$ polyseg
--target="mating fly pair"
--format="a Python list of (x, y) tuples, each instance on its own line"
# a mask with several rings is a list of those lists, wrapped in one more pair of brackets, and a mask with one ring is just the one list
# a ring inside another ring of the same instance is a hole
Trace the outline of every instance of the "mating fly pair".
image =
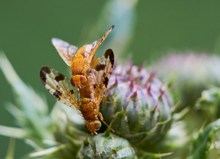
[(77, 47), (70, 44), (62, 40), (55, 38), (52, 39), (52, 43), (65, 63), (70, 67), (72, 74), (71, 79), (67, 80), (65, 76), (52, 68), (45, 66), (41, 68), (40, 73), (40, 77), (42, 82), (47, 90), (55, 97), (60, 101), (69, 106), (77, 108), (81, 112), (83, 116), (86, 121), (87, 130), (96, 135), (101, 126), (101, 121), (106, 124), (103, 120), (102, 115), (100, 111), (100, 104), (104, 96), (105, 91), (106, 91), (109, 79), (113, 69), (114, 61), (114, 55), (111, 49), (106, 50), (102, 59), (94, 57), (98, 48), (107, 37), (112, 30), (114, 26), (112, 26), (102, 37), (102, 38), (90, 44), (85, 45), (78, 49)]

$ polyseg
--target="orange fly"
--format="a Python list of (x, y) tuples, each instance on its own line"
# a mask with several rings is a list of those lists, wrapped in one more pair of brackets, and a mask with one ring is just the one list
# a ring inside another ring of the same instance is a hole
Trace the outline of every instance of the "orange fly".
[(81, 112), (83, 116), (86, 121), (87, 130), (96, 135), (101, 126), (101, 120), (106, 124), (103, 119), (102, 115), (100, 111), (100, 104), (106, 91), (109, 79), (113, 68), (114, 62), (114, 52), (110, 49), (106, 50), (102, 59), (94, 57), (97, 49), (107, 37), (112, 30), (114, 26), (112, 26), (102, 37), (102, 38), (90, 44), (85, 45), (78, 49), (77, 47), (72, 45), (62, 40), (55, 38), (52, 39), (52, 42), (59, 54), (67, 65), (70, 67), (72, 74), (71, 80), (67, 80), (64, 75), (51, 68), (47, 66), (43, 67), (40, 72), (40, 77), (46, 89), (54, 96), (59, 100), (65, 104), (69, 106), (77, 108)]

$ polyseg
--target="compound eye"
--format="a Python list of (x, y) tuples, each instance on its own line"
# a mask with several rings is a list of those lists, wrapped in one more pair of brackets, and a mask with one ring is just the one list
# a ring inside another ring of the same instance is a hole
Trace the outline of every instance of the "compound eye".
[(97, 120), (98, 121), (94, 121), (94, 126), (97, 132), (101, 127), (101, 122)]

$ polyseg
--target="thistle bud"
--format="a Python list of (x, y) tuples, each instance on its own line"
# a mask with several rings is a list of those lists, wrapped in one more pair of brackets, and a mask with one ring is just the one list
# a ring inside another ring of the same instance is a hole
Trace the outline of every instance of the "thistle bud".
[(134, 150), (127, 140), (116, 136), (112, 134), (108, 134), (106, 133), (104, 134), (100, 134), (93, 137), (90, 136), (87, 140), (84, 141), (84, 143), (78, 153), (77, 156), (78, 159), (83, 159), (88, 158), (88, 159), (92, 158), (97, 159), (110, 159), (108, 158), (115, 159), (122, 158), (131, 159), (135, 159), (137, 158)]
[(171, 54), (161, 59), (154, 67), (157, 71), (159, 76), (163, 78), (163, 79), (174, 80), (173, 88), (178, 99), (182, 103), (178, 109), (179, 111), (186, 107), (186, 106), (190, 106), (191, 108), (195, 105), (195, 101), (200, 97), (202, 91), (209, 88), (214, 85), (215, 86), (220, 86), (220, 78), (219, 74), (220, 64), (220, 58), (216, 56), (212, 55), (197, 53), (198, 54), (191, 52), (183, 54)]
[(158, 80), (153, 72), (149, 73), (141, 66), (137, 67), (130, 64), (122, 66), (117, 66), (113, 72), (109, 81), (109, 87), (106, 93), (106, 99), (102, 103), (101, 111), (104, 117), (105, 121), (107, 121), (115, 132), (118, 135), (129, 140), (133, 144), (146, 147), (147, 146), (151, 147), (153, 144), (157, 144), (166, 134), (170, 127), (171, 121), (171, 110), (172, 102), (170, 97), (163, 84)]

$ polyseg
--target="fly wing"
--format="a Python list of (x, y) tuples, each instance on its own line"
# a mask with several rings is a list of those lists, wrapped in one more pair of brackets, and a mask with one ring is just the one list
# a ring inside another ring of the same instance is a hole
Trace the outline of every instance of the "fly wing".
[(102, 62), (96, 65), (95, 70), (95, 72), (96, 82), (98, 86), (102, 85), (104, 86), (104, 90), (106, 89), (113, 69), (114, 63), (114, 54), (112, 50), (113, 49), (108, 49), (104, 54), (104, 59), (103, 61), (105, 62)]
[(45, 66), (41, 68), (40, 73), (40, 77), (42, 82), (45, 87), (49, 92), (49, 93), (55, 97), (60, 101), (65, 104), (71, 107), (75, 107), (78, 109), (79, 109), (79, 105), (78, 103), (79, 99), (79, 95), (77, 89), (71, 86), (69, 82), (67, 81), (65, 76), (62, 74), (51, 68), (47, 66)]
[(67, 42), (57, 38), (52, 38), (52, 40), (51, 41), (54, 46), (61, 57), (68, 66), (72, 65), (71, 64), (71, 60), (72, 61), (78, 49), (76, 46), (72, 45)]
[(114, 25), (112, 25), (106, 32), (99, 40), (95, 41), (91, 44), (86, 46), (85, 56), (88, 56), (88, 61), (92, 61), (93, 57), (94, 58), (96, 51), (101, 44), (102, 44), (112, 31), (114, 27)]

